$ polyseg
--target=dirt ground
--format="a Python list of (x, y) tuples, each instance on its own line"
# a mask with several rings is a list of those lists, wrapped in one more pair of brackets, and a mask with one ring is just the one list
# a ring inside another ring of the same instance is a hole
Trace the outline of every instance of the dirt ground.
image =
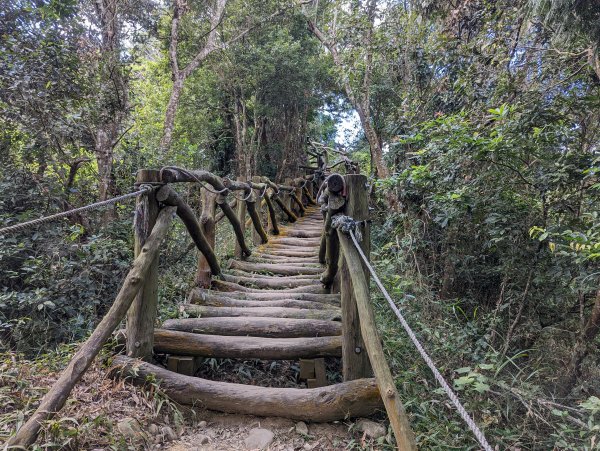
[(267, 418), (243, 415), (225, 414), (209, 411), (205, 411), (200, 416), (207, 422), (206, 426), (186, 429), (182, 434), (181, 438), (171, 443), (169, 447), (164, 448), (160, 445), (154, 449), (165, 449), (172, 451), (236, 451), (249, 449), (244, 442), (253, 428), (263, 428), (274, 432), (274, 439), (266, 449), (273, 451), (317, 450), (380, 449), (391, 449), (390, 445), (377, 444), (375, 440), (366, 437), (359, 432), (353, 430), (353, 421), (318, 424), (307, 424), (308, 434), (302, 434), (296, 430), (297, 423), (291, 420), (279, 418)]
[[(73, 391), (66, 405), (53, 420), (44, 425), (37, 442), (39, 449), (82, 450), (102, 451), (115, 450), (223, 451), (253, 449), (245, 442), (253, 428), (267, 429), (274, 437), (264, 449), (273, 451), (320, 450), (391, 450), (389, 429), (385, 436), (374, 439), (357, 430), (355, 419), (325, 424), (300, 424), (291, 420), (219, 413), (198, 409), (192, 410), (182, 406), (177, 406), (162, 395), (159, 386), (136, 387), (123, 380), (108, 378), (106, 370), (97, 360)], [(54, 366), (22, 359), (13, 354), (0, 354), (0, 449), (19, 423), (32, 413), (43, 395), (55, 381), (59, 373)], [(384, 417), (374, 420), (385, 427)], [(281, 385), (292, 384), (282, 380)]]

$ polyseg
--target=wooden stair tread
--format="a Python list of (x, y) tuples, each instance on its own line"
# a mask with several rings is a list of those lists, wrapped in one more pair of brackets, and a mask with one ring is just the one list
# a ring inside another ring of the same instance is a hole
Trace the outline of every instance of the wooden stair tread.
[(248, 336), (283, 338), (328, 336), (341, 335), (341, 323), (336, 321), (293, 318), (245, 317), (213, 317), (209, 318), (187, 318), (166, 320), (163, 324), (163, 329), (194, 333), (203, 333), (213, 335)]
[(328, 357), (326, 356), (341, 357), (342, 336), (306, 337), (282, 338), (247, 336), (210, 335), (162, 329), (155, 329), (154, 336), (154, 348), (155, 352), (168, 354), (224, 358), (258, 359), (269, 360), (295, 360), (303, 358)]
[(150, 376), (159, 382), (162, 391), (173, 400), (181, 404), (226, 412), (266, 416), (276, 416), (305, 421), (322, 422), (342, 420), (348, 417), (368, 416), (382, 408), (381, 398), (374, 378), (365, 378), (312, 389), (292, 388), (272, 388), (216, 381), (178, 374), (159, 366), (118, 355), (113, 361), (113, 369), (144, 384)]

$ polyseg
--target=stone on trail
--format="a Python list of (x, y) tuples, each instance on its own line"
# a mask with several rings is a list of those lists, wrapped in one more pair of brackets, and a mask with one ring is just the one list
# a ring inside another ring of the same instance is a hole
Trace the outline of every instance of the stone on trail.
[(305, 422), (300, 421), (302, 422), (298, 422), (295, 426), (295, 429), (298, 434), (304, 435), (308, 435), (308, 428)]
[(134, 440), (141, 438), (143, 434), (137, 420), (130, 417), (127, 417), (118, 422), (117, 428), (122, 435), (126, 438)]
[(387, 432), (387, 430), (385, 426), (373, 421), (366, 419), (361, 419), (356, 422), (355, 426), (357, 431), (365, 433), (368, 438), (376, 439), (385, 436)]
[(261, 450), (266, 448), (270, 445), (274, 438), (274, 433), (267, 429), (259, 428), (255, 428), (250, 431), (248, 437), (244, 441), (245, 448), (248, 450)]

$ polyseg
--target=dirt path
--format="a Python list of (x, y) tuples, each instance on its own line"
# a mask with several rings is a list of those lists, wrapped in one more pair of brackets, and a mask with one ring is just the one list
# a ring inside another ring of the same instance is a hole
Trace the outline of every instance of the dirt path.
[[(195, 427), (186, 428), (180, 439), (173, 442), (166, 449), (170, 451), (235, 451), (251, 449), (260, 449), (257, 442), (252, 443), (248, 441), (249, 437), (265, 440), (266, 445), (263, 449), (274, 451), (372, 449), (376, 450), (393, 449), (388, 443), (389, 435), (376, 439), (358, 430), (365, 423), (351, 421), (320, 424), (321, 423), (308, 424), (280, 418), (266, 418), (243, 415), (231, 415), (206, 411), (200, 415), (203, 419), (197, 423)], [(370, 433), (375, 424), (384, 429), (383, 423), (367, 422), (371, 426)], [(161, 444), (154, 449), (164, 449), (165, 444)]]

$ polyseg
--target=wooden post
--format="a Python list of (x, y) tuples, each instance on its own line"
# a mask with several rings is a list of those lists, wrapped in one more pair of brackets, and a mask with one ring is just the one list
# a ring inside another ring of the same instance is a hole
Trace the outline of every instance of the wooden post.
[(278, 225), (276, 213), (271, 199), (271, 195), (268, 191), (265, 194), (265, 199), (268, 211), (269, 219), (269, 231), (274, 235), (279, 235), (280, 231)]
[[(208, 244), (214, 251), (215, 245), (215, 224), (216, 202), (216, 194), (207, 190), (206, 188), (202, 188), (202, 213), (200, 219), (200, 226)], [(206, 288), (210, 287), (211, 279), (211, 273), (210, 266), (204, 254), (200, 253), (198, 260), (198, 267), (196, 277), (196, 285)]]
[[(283, 199), (282, 199), (284, 204), (290, 212), (291, 211), (295, 216), (299, 216), (294, 208), (294, 203), (291, 196), (291, 192), (285, 191), (281, 191), (284, 195)], [(284, 181), (284, 185), (286, 185), (291, 186), (293, 183), (291, 178), (286, 178)]]
[[(261, 224), (263, 224), (262, 203), (262, 198), (258, 197), (261, 193), (261, 190), (256, 189), (252, 191), (254, 191), (254, 195), (256, 198), (256, 211)], [(252, 231), (253, 243), (255, 245), (259, 245), (263, 243), (263, 239), (262, 239), (260, 234), (254, 226)], [(253, 183), (261, 183), (261, 177), (255, 176), (251, 178)]]
[[(347, 381), (371, 376), (372, 372), (362, 336), (355, 295), (353, 290), (352, 279), (346, 260), (342, 258), (340, 264), (340, 285), (341, 297), (343, 341), (342, 352), (343, 378)], [(346, 201), (344, 209), (344, 214), (356, 220), (367, 220), (369, 215), (368, 204), (367, 177), (364, 175), (345, 175)], [(361, 231), (363, 239), (360, 245), (368, 258), (370, 251), (370, 232), (368, 224), (363, 226)], [(366, 280), (370, 280), (367, 268), (362, 265)]]
[[(243, 201), (237, 201), (237, 209), (236, 213), (239, 220), (242, 232), (246, 231), (245, 230), (246, 224), (246, 203)], [(243, 250), (239, 242), (240, 241), (236, 241), (235, 250), (234, 254), (237, 259), (241, 259), (243, 256)], [(237, 177), (237, 181), (243, 181), (243, 177)]]
[(303, 203), (302, 204), (303, 198), (303, 191), (301, 183), (303, 183), (297, 179), (293, 181), (293, 185), (295, 189), (293, 192), (295, 204), (296, 204), (297, 210), (300, 216), (304, 216), (305, 212), (305, 209)]
[[(360, 328), (358, 332), (365, 338), (363, 350), (359, 355), (367, 356), (373, 368), (380, 394), (384, 403), (397, 442), (398, 450), (416, 450), (414, 434), (410, 427), (409, 421), (395, 385), (393, 376), (387, 363), (376, 325), (374, 313), (370, 301), (370, 294), (368, 280), (364, 272), (364, 265), (358, 252), (349, 236), (338, 230), (338, 234), (344, 260), (348, 273), (352, 274), (353, 308), (357, 310), (356, 321), (360, 318)], [(367, 190), (364, 188), (366, 181), (366, 177), (358, 175), (348, 175), (345, 177), (362, 177), (352, 182), (356, 190)], [(342, 294), (342, 314), (345, 310), (344, 303), (349, 304)], [(347, 331), (344, 331), (342, 348), (348, 338)], [(348, 356), (343, 351), (343, 359)], [(346, 361), (344, 360), (344, 370), (346, 370)]]
[[(152, 261), (147, 277), (127, 313), (126, 327), (127, 333), (126, 350), (128, 357), (139, 358), (150, 362), (152, 358), (154, 335), (154, 326), (157, 314), (158, 296), (158, 256)], [(137, 197), (134, 224), (134, 254), (137, 258), (155, 224), (159, 209), (156, 192), (152, 191)], [(142, 169), (137, 172), (136, 183), (141, 184), (146, 183), (159, 182), (160, 174), (158, 170), (150, 170)]]

